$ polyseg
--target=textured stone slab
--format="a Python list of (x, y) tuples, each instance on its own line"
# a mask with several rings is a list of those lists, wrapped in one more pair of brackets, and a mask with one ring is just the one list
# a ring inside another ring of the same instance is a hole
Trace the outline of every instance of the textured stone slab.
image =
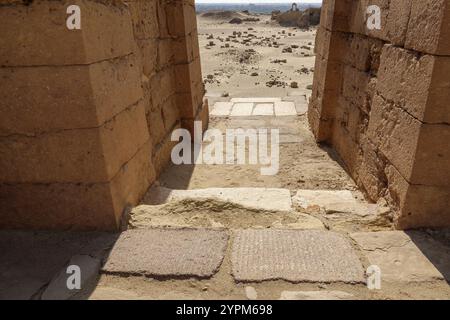
[(434, 240), (429, 236), (422, 232), (416, 231), (387, 231), (383, 232), (355, 233), (350, 235), (364, 251), (371, 264), (380, 267), (381, 271), (381, 280), (390, 282), (412, 282), (440, 280), (450, 280), (450, 249), (439, 242)]
[(268, 229), (262, 230), (250, 229), (237, 231), (232, 250), (232, 272), (235, 280), (245, 282), (284, 279), (283, 280), (294, 282), (334, 282), (357, 283), (364, 282), (364, 273), (361, 263), (349, 242), (341, 235), (333, 232), (310, 230), (280, 230)]
[(109, 257), (103, 269), (104, 272), (134, 275), (141, 275), (157, 277), (191, 277), (208, 278), (217, 272), (224, 257), (228, 239), (227, 232), (220, 230), (196, 229), (137, 229), (124, 232), (119, 238), (111, 252)]
[(354, 296), (346, 292), (340, 291), (283, 291), (279, 300), (352, 300)]
[(214, 105), (212, 110), (210, 114), (212, 116), (225, 117), (230, 115), (233, 105), (233, 103), (231, 102), (216, 102)]
[(231, 116), (251, 116), (253, 111), (254, 104), (252, 103), (235, 103), (233, 106), (231, 113)]
[(275, 114), (277, 117), (280, 116), (296, 116), (297, 114), (294, 102), (287, 101), (283, 101), (281, 102), (275, 102)]
[(266, 98), (262, 97), (251, 97), (247, 98), (233, 98), (232, 97), (231, 102), (236, 103), (274, 103), (278, 101), (281, 101), (281, 98), (270, 97)]
[(265, 103), (263, 104), (256, 104), (256, 105), (253, 111), (253, 116), (273, 116), (274, 114), (274, 105), (269, 103)]
[(245, 207), (274, 211), (290, 211), (292, 207), (290, 192), (288, 189), (267, 188), (216, 188), (202, 189), (180, 190), (175, 190), (162, 187), (154, 189), (149, 200), (150, 204), (161, 204), (172, 200), (195, 199), (204, 199), (213, 198), (221, 200), (225, 202), (229, 202), (241, 205)]

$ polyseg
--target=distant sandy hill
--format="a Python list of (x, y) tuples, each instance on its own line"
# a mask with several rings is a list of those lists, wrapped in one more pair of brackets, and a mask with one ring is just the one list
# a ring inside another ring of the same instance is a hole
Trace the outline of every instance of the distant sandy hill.
[(230, 20), (238, 18), (239, 19), (244, 19), (252, 16), (254, 16), (246, 12), (237, 11), (217, 10), (213, 10), (215, 11), (211, 11), (200, 13), (201, 17), (210, 19), (219, 20)]

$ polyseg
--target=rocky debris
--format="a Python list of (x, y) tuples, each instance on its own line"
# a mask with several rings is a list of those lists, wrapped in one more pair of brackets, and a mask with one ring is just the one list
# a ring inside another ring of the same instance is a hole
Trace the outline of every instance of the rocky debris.
[(272, 63), (279, 64), (283, 63), (287, 63), (287, 59), (276, 59), (270, 62)]
[(229, 23), (232, 24), (242, 24), (243, 20), (240, 18), (234, 18), (230, 20)]

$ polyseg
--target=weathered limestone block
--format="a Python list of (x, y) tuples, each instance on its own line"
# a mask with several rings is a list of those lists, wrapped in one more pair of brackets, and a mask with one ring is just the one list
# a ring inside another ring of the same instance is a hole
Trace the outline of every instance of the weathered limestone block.
[(202, 132), (205, 132), (207, 130), (209, 123), (209, 106), (208, 99), (204, 98), (202, 106), (197, 111), (197, 115), (193, 118), (184, 118), (181, 120), (181, 124), (183, 128), (188, 130), (192, 136), (190, 137), (194, 137), (194, 125), (196, 121), (201, 121), (202, 125)]
[[(179, 142), (171, 141), (171, 132), (168, 132), (161, 142), (158, 143), (153, 149), (152, 162), (157, 176), (159, 176), (162, 172), (165, 167), (170, 164), (171, 158), (171, 154), (173, 147)], [(181, 128), (181, 126), (179, 123), (172, 129), (175, 130)]]
[(377, 95), (374, 100), (368, 131), (369, 138), (378, 146), (380, 150), (386, 157), (399, 171), (406, 180), (413, 184), (441, 186), (450, 186), (450, 172), (448, 169), (450, 165), (450, 150), (448, 147), (448, 142), (450, 138), (450, 125), (429, 124), (425, 124), (419, 121), (397, 106)]
[(387, 186), (387, 179), (385, 176), (386, 159), (374, 144), (366, 136), (361, 142), (360, 146), (362, 151), (362, 161), (355, 180), (362, 186), (371, 200), (375, 202), (385, 195), (385, 191)]
[[(117, 1), (109, 4), (85, 0), (76, 0), (72, 1), (35, 1), (27, 5), (16, 3), (12, 5), (4, 5), (0, 11), (0, 29), (2, 33), (0, 40), (0, 66), (70, 65), (87, 64), (99, 61), (127, 55), (133, 52), (134, 41), (130, 13), (127, 7)], [(81, 9), (81, 30), (69, 30), (66, 25), (66, 21), (69, 16), (66, 12), (68, 5), (79, 5)]]
[(126, 57), (96, 63), (89, 65), (53, 67), (0, 68), (0, 108), (2, 112), (0, 119), (0, 136), (15, 134), (32, 134), (67, 129), (91, 128), (99, 126), (142, 98), (140, 71), (134, 54)]
[(413, 116), (419, 120), (426, 123), (443, 123), (450, 124), (450, 57), (441, 57), (430, 55), (425, 55), (419, 56), (414, 52), (387, 45), (383, 48), (377, 89), (384, 98), (393, 101)]
[(372, 80), (371, 74), (357, 69), (347, 65), (343, 67), (342, 86), (341, 97), (345, 98), (346, 101), (353, 104), (366, 113), (369, 114), (372, 102), (374, 91), (374, 83)]
[(389, 184), (389, 193), (391, 198), (398, 204), (399, 210), (396, 220), (396, 227), (399, 229), (409, 229), (423, 227), (450, 227), (450, 212), (448, 209), (450, 205), (450, 187), (429, 186), (421, 185), (414, 185), (405, 180), (399, 172), (392, 166), (388, 166), (385, 171)]
[(176, 67), (171, 67), (163, 70), (153, 75), (150, 79), (150, 87), (153, 105), (154, 106), (162, 106), (170, 97), (176, 93), (176, 80), (175, 73)]
[(157, 11), (158, 1), (138, 0), (125, 0), (130, 10), (133, 25), (134, 35), (135, 40), (144, 40), (155, 39), (159, 37), (159, 28)]
[(134, 156), (135, 154), (149, 138), (144, 106), (142, 101), (125, 110), (101, 126), (96, 128), (64, 130), (32, 136), (17, 135), (0, 138), (0, 167), (9, 169), (0, 171), (0, 181), (12, 183), (21, 182), (43, 183), (86, 182), (106, 182), (116, 175), (121, 166)]
[(317, 54), (315, 65), (315, 75), (313, 83), (313, 90), (309, 107), (309, 111), (315, 110), (315, 115), (312, 113), (309, 117), (311, 126), (317, 141), (325, 141), (330, 138), (331, 130), (336, 108), (338, 108), (338, 98), (342, 81), (342, 64), (339, 62), (328, 61)]
[(193, 1), (172, 0), (165, 0), (165, 9), (167, 20), (171, 22), (168, 25), (168, 34), (173, 37), (182, 37), (193, 32), (197, 29), (197, 23), (196, 16), (195, 5)]
[(158, 41), (158, 53), (157, 66), (157, 70), (161, 70), (170, 67), (174, 64), (175, 58), (175, 52), (173, 49), (173, 40), (171, 39), (162, 39)]
[(189, 63), (199, 58), (200, 54), (199, 44), (197, 35), (196, 31), (184, 37), (180, 37), (173, 40), (172, 44), (174, 53), (175, 53), (174, 59), (176, 64)]
[[(410, 12), (411, 10), (412, 0), (395, 1), (385, 0), (362, 0), (358, 1), (353, 1), (353, 5), (351, 17), (350, 28), (351, 32), (362, 34), (387, 41), (396, 45), (404, 45), (407, 31)], [(367, 20), (369, 16), (367, 13), (367, 8), (371, 5), (377, 5), (381, 11), (381, 29), (370, 30), (367, 26)]]
[(138, 52), (140, 59), (142, 63), (142, 71), (145, 76), (151, 77), (157, 69), (158, 63), (157, 65), (158, 53), (158, 40), (154, 39), (147, 39), (141, 40), (137, 39), (136, 42), (138, 48)]
[(330, 31), (335, 31), (348, 32), (350, 29), (349, 21), (352, 13), (353, 0), (324, 0), (322, 4), (320, 25)]
[(446, 0), (424, 0), (422, 1), (413, 1), (410, 18), (407, 31), (405, 47), (414, 50), (431, 54), (450, 56), (450, 3)]
[(155, 179), (154, 169), (148, 160), (151, 155), (151, 143), (146, 143), (136, 154), (133, 158), (125, 164), (111, 182), (101, 183), (52, 183), (48, 184), (34, 183), (0, 183), (0, 198), (2, 205), (2, 213), (0, 221), (0, 228), (35, 229), (55, 229), (96, 230), (115, 231), (119, 228), (124, 208), (128, 205), (136, 205), (139, 199), (146, 191), (148, 187)]
[(171, 132), (175, 124), (180, 118), (180, 116), (178, 108), (176, 102), (177, 102), (176, 97), (176, 95), (172, 95), (162, 106), (163, 123), (165, 128), (166, 133), (167, 132)]
[(197, 111), (197, 109), (201, 107), (204, 93), (204, 86), (202, 80), (200, 59), (197, 59), (192, 62), (187, 64), (175, 65), (176, 81), (176, 91), (178, 95), (178, 105), (180, 109), (181, 115), (184, 118), (193, 118)]

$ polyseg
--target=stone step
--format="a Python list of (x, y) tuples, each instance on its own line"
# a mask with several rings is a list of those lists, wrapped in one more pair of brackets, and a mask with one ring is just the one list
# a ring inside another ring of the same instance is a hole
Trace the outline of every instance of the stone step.
[(352, 192), (348, 190), (298, 190), (296, 194), (293, 198), (293, 204), (308, 212), (312, 213), (323, 212), (327, 214), (344, 213), (349, 213), (361, 216), (371, 216), (376, 215), (379, 211), (380, 205), (367, 203), (363, 198), (362, 194), (356, 192)]
[(160, 187), (155, 187), (150, 190), (145, 200), (145, 204), (152, 204), (150, 205), (162, 204), (173, 200), (177, 201), (187, 199), (217, 199), (221, 201), (228, 202), (250, 208), (271, 211), (292, 211), (292, 203), (289, 189), (267, 188), (213, 188), (203, 189), (181, 190), (177, 190)]

